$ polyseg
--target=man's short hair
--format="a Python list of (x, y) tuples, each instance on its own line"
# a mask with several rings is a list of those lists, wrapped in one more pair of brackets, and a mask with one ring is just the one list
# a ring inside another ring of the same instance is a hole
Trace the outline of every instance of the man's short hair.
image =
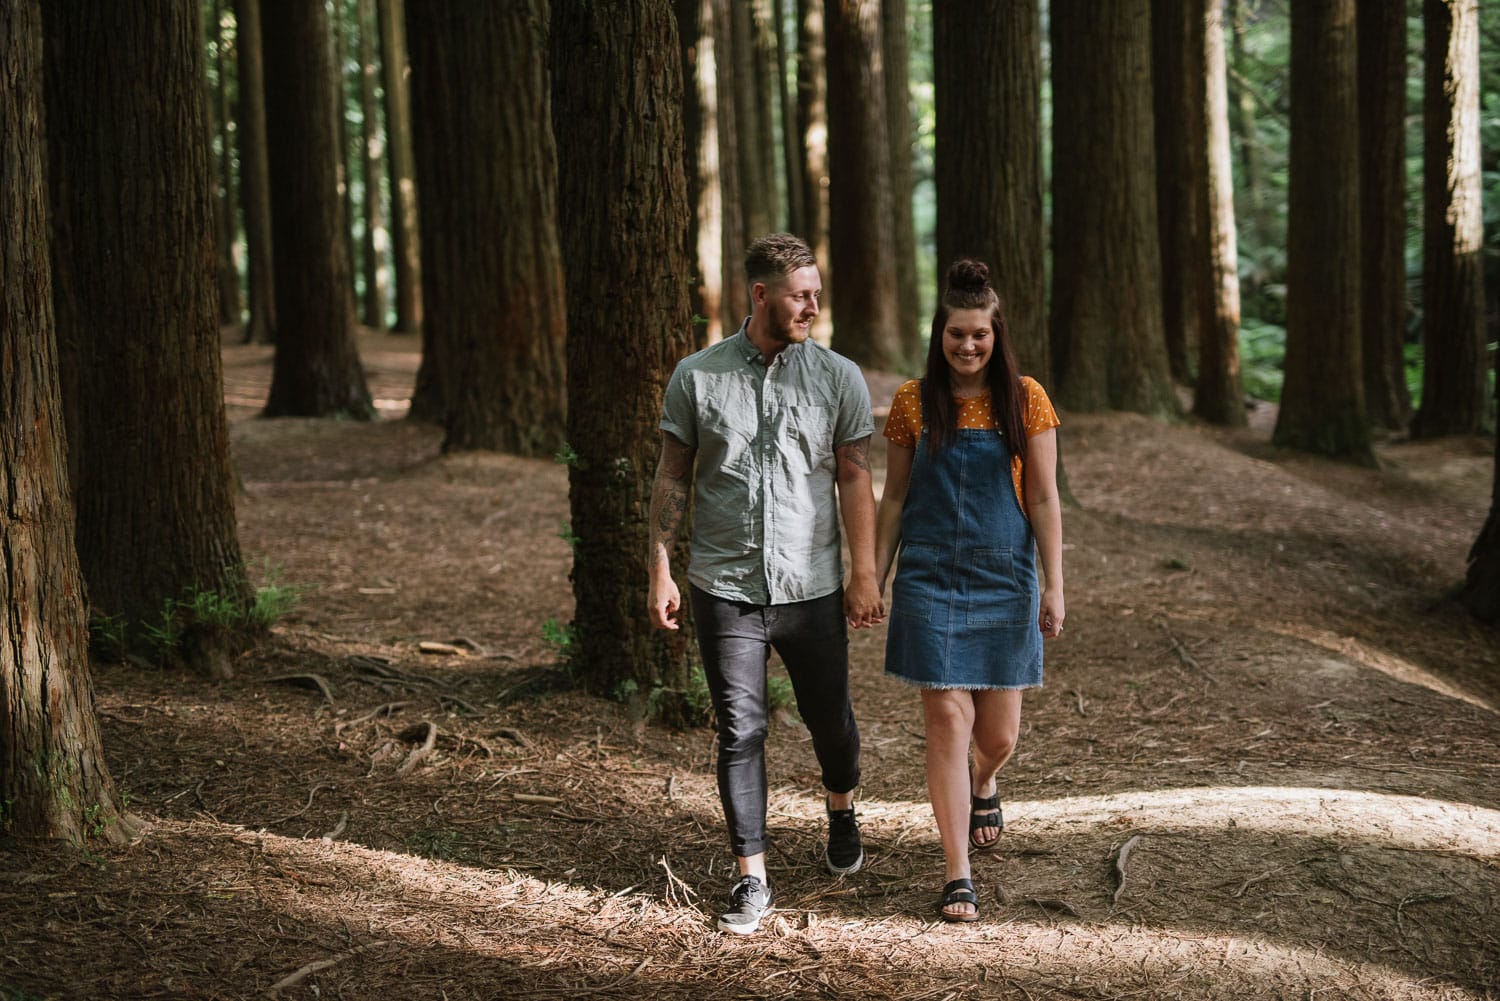
[(801, 268), (816, 265), (816, 259), (807, 243), (798, 237), (789, 233), (775, 233), (756, 239), (746, 251), (745, 267), (748, 286), (781, 278)]

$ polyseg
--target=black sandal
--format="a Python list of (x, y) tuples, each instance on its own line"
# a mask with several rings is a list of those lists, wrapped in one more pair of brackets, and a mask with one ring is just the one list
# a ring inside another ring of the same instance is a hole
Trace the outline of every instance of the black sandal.
[(971, 849), (981, 851), (992, 849), (999, 839), (999, 834), (993, 839), (981, 843), (975, 840), (974, 833), (980, 829), (994, 827), (1003, 832), (1004, 828), (1003, 815), (1000, 808), (998, 789), (995, 794), (989, 797), (971, 796), (971, 809), (969, 843)]
[[(942, 896), (938, 904), (939, 914), (943, 921), (953, 923), (968, 923), (977, 920), (979, 900), (971, 878), (960, 878), (951, 881), (945, 885)], [(943, 909), (959, 902), (973, 905), (975, 911), (965, 914), (951, 914)]]

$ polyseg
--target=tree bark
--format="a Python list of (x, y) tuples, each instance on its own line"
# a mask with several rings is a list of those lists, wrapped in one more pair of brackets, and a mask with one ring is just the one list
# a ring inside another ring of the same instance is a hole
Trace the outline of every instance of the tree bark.
[(881, 31), (889, 160), (893, 207), (893, 245), (897, 275), (898, 330), (903, 354), (909, 364), (921, 365), (925, 334), (921, 320), (918, 287), (915, 226), (913, 211), (913, 173), (912, 152), (916, 143), (910, 111), (907, 7), (906, 0), (881, 0)]
[(1390, 430), (1404, 429), (1410, 419), (1410, 396), (1405, 382), (1403, 347), (1407, 312), (1405, 256), (1406, 220), (1405, 122), (1407, 71), (1407, 29), (1405, 5), (1357, 0), (1360, 157), (1361, 312), (1363, 380), (1367, 412), (1372, 424)]
[(722, 64), (732, 84), (736, 126), (736, 144), (741, 217), (747, 242), (772, 231), (773, 224), (764, 171), (765, 160), (761, 148), (760, 116), (764, 103), (756, 64), (759, 58), (753, 7), (756, 0), (728, 0), (725, 25), (731, 43), (728, 57)]
[(377, 90), (379, 76), (377, 27), (373, 0), (357, 0), (357, 17), (362, 125), (361, 158), (364, 184), (362, 258), (364, 274), (363, 321), (367, 327), (382, 331), (386, 329), (387, 272), (381, 257), (389, 243), (383, 206), (383, 161), (385, 150), (384, 134), (380, 123)]
[(1200, 326), (1198, 373), (1192, 412), (1209, 423), (1238, 427), (1247, 424), (1237, 344), (1241, 309), (1228, 107), (1226, 49), (1222, 4), (1215, 0), (1204, 5), (1202, 27), (1197, 41), (1204, 46), (1207, 158), (1209, 262), (1211, 294), (1200, 306), (1206, 311)]
[(748, 288), (741, 263), (749, 242), (742, 189), (743, 179), (739, 146), (747, 140), (735, 94), (736, 65), (731, 0), (710, 0), (714, 63), (720, 199), (722, 283), (720, 314), (722, 333), (727, 336), (735, 332), (749, 311)]
[(421, 216), (426, 324), (441, 356), (446, 450), (490, 449), (530, 456), (554, 456), (564, 444), (566, 427), (565, 314), (563, 279), (556, 227), (556, 157), (551, 133), (549, 85), (546, 74), (547, 6), (545, 0), (514, 0), (505, 4), (473, 4), (465, 0), (424, 0), (407, 8), (415, 152), (426, 195)]
[(344, 212), (338, 186), (340, 156), (329, 22), (322, 4), (288, 0), (263, 0), (262, 25), (266, 58), (266, 92), (278, 327), (271, 388), (264, 416), (342, 416), (368, 420), (375, 415), (355, 345)]
[[(577, 455), (570, 468), (572, 531), (577, 538), (573, 571), (575, 668), (589, 690), (623, 695), (628, 688), (653, 695), (657, 713), (674, 722), (688, 716), (685, 695), (693, 663), (688, 635), (653, 630), (642, 612), (646, 595), (649, 494), (659, 441), (657, 426), (664, 387), (677, 361), (692, 349), (688, 296), (682, 277), (687, 268), (686, 182), (682, 169), (680, 57), (669, 0), (620, 0), (605, 7), (585, 0), (554, 0), (551, 48), (554, 93), (553, 118), (559, 166), (559, 207), (568, 300), (569, 439)], [(568, 71), (588, 65), (587, 75)]]
[(1253, 234), (1256, 243), (1263, 243), (1268, 228), (1266, 224), (1263, 170), (1257, 127), (1255, 97), (1244, 81), (1248, 80), (1252, 67), (1246, 43), (1249, 32), (1248, 13), (1245, 0), (1229, 0), (1231, 23), (1232, 57), (1235, 85), (1231, 90), (1235, 108), (1234, 125), (1239, 148), (1244, 198), (1243, 214), (1249, 224), (1246, 228)]
[(338, 189), (343, 211), (342, 225), (346, 260), (349, 266), (349, 284), (347, 292), (351, 317), (355, 317), (355, 297), (354, 274), (358, 257), (354, 237), (355, 208), (353, 201), (353, 177), (346, 77), (347, 55), (346, 32), (346, 8), (348, 0), (328, 0), (332, 85), (336, 112)]
[(1076, 410), (1118, 409), (1158, 415), (1175, 415), (1179, 408), (1169, 371), (1163, 331), (1152, 118), (1150, 0), (1053, 0), (1051, 19), (1054, 124), (1052, 332), (1053, 362), (1059, 402)]
[(690, 205), (688, 243), (694, 266), (690, 295), (696, 345), (703, 346), (722, 337), (721, 296), (722, 277), (721, 210), (718, 184), (717, 105), (713, 92), (716, 69), (712, 50), (711, 15), (709, 0), (675, 0), (674, 6), (684, 75), (683, 88), (684, 169)]
[[(377, 0), (381, 43), (381, 61), (384, 85), (386, 130), (389, 153), (391, 212), (391, 252), (394, 276), (396, 321), (393, 332), (414, 333), (422, 329), (423, 311), (420, 275), (420, 255), (417, 187), (411, 134), (409, 72), (405, 36), (405, 0)], [(431, 401), (420, 389), (423, 381), (418, 378), (418, 390), (413, 401), (413, 415), (418, 409), (418, 400)]]
[(772, 15), (774, 27), (779, 105), (782, 113), (782, 146), (784, 165), (787, 230), (804, 237), (807, 230), (804, 183), (806, 155), (803, 137), (797, 128), (797, 111), (793, 93), (788, 84), (789, 66), (785, 32), (786, 14), (786, 0), (773, 0)]
[(1480, 429), (1485, 409), (1485, 346), (1483, 276), (1483, 228), (1479, 112), (1479, 13), (1477, 0), (1423, 0), (1425, 47), (1423, 191), (1423, 327), (1424, 357), (1422, 403), (1412, 423), (1412, 434), (1421, 437), (1472, 433)]
[(215, 184), (215, 198), (218, 262), (216, 277), (218, 286), (220, 322), (225, 325), (239, 325), (241, 318), (240, 288), (236, 253), (238, 221), (233, 168), (234, 126), (231, 108), (229, 74), (233, 58), (224, 51), (228, 46), (223, 28), (223, 0), (216, 0), (212, 5), (212, 34), (215, 56), (215, 85), (213, 95), (213, 124), (219, 140), (219, 154), (216, 165)]
[(884, 371), (900, 371), (905, 357), (899, 331), (898, 273), (894, 250), (894, 205), (889, 171), (890, 149), (887, 134), (879, 0), (828, 0), (825, 7), (827, 37), (829, 174), (830, 180), (830, 257), (832, 277), (824, 275), (825, 294), (836, 311), (833, 348), (863, 366)]
[(235, 0), (236, 34), (236, 51), (238, 59), (238, 114), (237, 127), (247, 259), (247, 280), (249, 315), (244, 338), (246, 343), (270, 343), (276, 326), (273, 255), (264, 93), (264, 75), (260, 18), (260, 0)]
[(982, 260), (991, 267), (992, 281), (1004, 304), (1010, 337), (1021, 369), (1049, 386), (1052, 377), (1047, 333), (1041, 137), (1041, 19), (1036, 1), (986, 0), (972, 7), (940, 3), (933, 6), (933, 54), (936, 123), (935, 160), (937, 249), (939, 274), (955, 259), (966, 256)]
[(1299, 0), (1291, 14), (1291, 129), (1288, 231), (1287, 308), (1288, 318), (1282, 399), (1273, 439), (1275, 444), (1370, 464), (1374, 461), (1364, 403), (1361, 355), (1358, 108), (1356, 94), (1355, 0)]
[(0, 741), (0, 834), (60, 839), (80, 844), (97, 832), (112, 841), (125, 841), (135, 829), (134, 818), (123, 817), (102, 749), (94, 708), (82, 583), (75, 554), (53, 320), (43, 156), (42, 22), (36, 0), (0, 0), (0, 243), (0, 464), (7, 472), (0, 479)]
[[(803, 180), (804, 228), (800, 233), (818, 260), (825, 286), (830, 288), (834, 278), (828, 242), (829, 212), (827, 93), (824, 0), (797, 0), (798, 24), (797, 104), (796, 125), (805, 159)], [(831, 343), (833, 310), (831, 302), (826, 302), (813, 324), (812, 338), (823, 344)]]
[[(1466, 578), (1459, 599), (1474, 615), (1491, 624), (1500, 624), (1500, 434), (1496, 434), (1495, 472), (1492, 490), (1492, 506), (1480, 533), (1468, 554)], [(1500, 352), (1495, 352), (1495, 372), (1500, 386)]]
[(774, 75), (777, 69), (775, 40), (771, 30), (770, 0), (751, 0), (746, 5), (750, 12), (751, 50), (753, 58), (753, 114), (755, 125), (754, 152), (758, 158), (757, 173), (766, 220), (767, 231), (785, 229), (778, 188), (780, 169), (779, 146), (776, 135), (777, 89)]

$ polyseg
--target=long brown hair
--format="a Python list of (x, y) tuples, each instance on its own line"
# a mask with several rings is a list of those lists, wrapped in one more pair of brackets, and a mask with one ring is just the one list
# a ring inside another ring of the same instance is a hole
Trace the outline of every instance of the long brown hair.
[(956, 437), (958, 409), (953, 392), (949, 365), (943, 350), (943, 335), (951, 312), (961, 309), (985, 309), (989, 311), (994, 344), (985, 372), (985, 381), (990, 391), (992, 412), (1010, 454), (1024, 460), (1027, 452), (1022, 396), (1018, 367), (1008, 334), (1008, 328), (999, 296), (989, 283), (989, 266), (976, 260), (960, 258), (948, 270), (945, 289), (933, 318), (925, 372), (921, 385), (923, 419), (927, 426), (930, 446), (934, 451), (943, 447)]

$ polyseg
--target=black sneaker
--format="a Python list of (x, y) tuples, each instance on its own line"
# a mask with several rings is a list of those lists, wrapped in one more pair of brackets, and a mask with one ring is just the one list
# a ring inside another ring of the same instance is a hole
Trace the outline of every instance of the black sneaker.
[(853, 808), (836, 811), (826, 806), (829, 826), (828, 842), (825, 851), (825, 863), (829, 872), (836, 876), (851, 874), (861, 869), (864, 859), (861, 835)]
[(745, 875), (738, 879), (731, 890), (729, 909), (719, 917), (717, 924), (719, 930), (733, 934), (746, 935), (757, 931), (763, 915), (770, 911), (775, 894), (769, 885), (753, 875)]

